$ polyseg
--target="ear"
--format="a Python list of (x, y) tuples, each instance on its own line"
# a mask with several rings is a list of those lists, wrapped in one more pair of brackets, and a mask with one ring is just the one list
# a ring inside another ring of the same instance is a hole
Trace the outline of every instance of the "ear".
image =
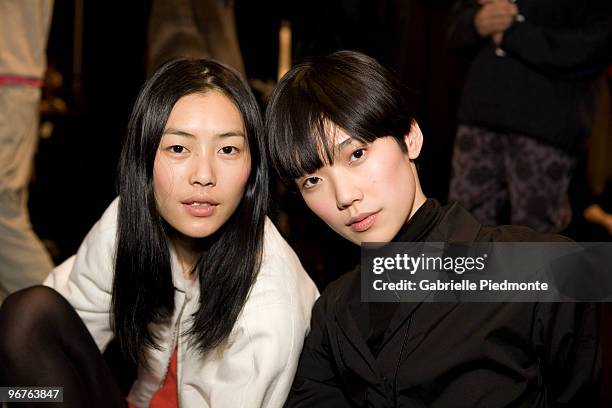
[(407, 151), (410, 159), (415, 160), (419, 155), (422, 147), (423, 141), (423, 135), (416, 121), (417, 120), (413, 120), (410, 130), (404, 137), (404, 141), (407, 147)]

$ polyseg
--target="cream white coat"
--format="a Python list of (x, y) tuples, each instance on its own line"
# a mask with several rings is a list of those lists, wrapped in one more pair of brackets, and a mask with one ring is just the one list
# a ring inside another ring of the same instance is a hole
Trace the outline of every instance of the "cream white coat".
[[(175, 290), (175, 309), (170, 325), (157, 325), (154, 329), (160, 340), (161, 350), (147, 349), (146, 353), (149, 369), (139, 367), (137, 379), (128, 396), (129, 401), (139, 407), (148, 407), (151, 397), (163, 381), (175, 345), (178, 345), (178, 374), (179, 407), (241, 408), (254, 407), (282, 407), (291, 385), (304, 339), (309, 329), (311, 309), (318, 295), (317, 289), (302, 267), (295, 253), (285, 241), (270, 220), (266, 218), (263, 261), (255, 284), (226, 344), (203, 356), (180, 334), (190, 327), (190, 317), (198, 308), (199, 285), (185, 279), (175, 253), (171, 251), (172, 273)], [(75, 255), (52, 271), (44, 283), (60, 292), (73, 306), (83, 320), (100, 350), (104, 350), (114, 335), (110, 326), (110, 311), (117, 227), (118, 199), (116, 199), (90, 231)]]

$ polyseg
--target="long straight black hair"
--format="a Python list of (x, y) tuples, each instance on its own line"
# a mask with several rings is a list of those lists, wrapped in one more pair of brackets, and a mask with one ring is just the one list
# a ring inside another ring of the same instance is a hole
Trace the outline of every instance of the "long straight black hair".
[(261, 263), (265, 215), (268, 203), (268, 188), (267, 165), (262, 138), (262, 120), (257, 103), (248, 85), (234, 70), (216, 62), (207, 60), (178, 60), (162, 65), (144, 85), (134, 106), (120, 160), (118, 185), (119, 195), (118, 231), (112, 301), (112, 325), (124, 354), (137, 363), (146, 364), (143, 358), (145, 347), (159, 347), (155, 333), (149, 328), (152, 323), (168, 323), (175, 308), (169, 241), (170, 231), (157, 210), (153, 185), (153, 164), (168, 117), (175, 103), (183, 96), (195, 93), (219, 92), (229, 98), (241, 113), (245, 128), (252, 166), (243, 197), (235, 212), (221, 228), (204, 245), (195, 265), (200, 287), (199, 310), (194, 314), (191, 328), (187, 333), (201, 352), (206, 352), (221, 344), (228, 336), (244, 305)]

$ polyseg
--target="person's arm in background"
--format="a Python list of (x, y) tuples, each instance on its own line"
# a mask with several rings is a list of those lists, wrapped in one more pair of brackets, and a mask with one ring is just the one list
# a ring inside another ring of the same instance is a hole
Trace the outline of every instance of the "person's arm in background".
[(610, 235), (612, 235), (612, 214), (604, 211), (600, 205), (596, 203), (592, 203), (586, 208), (583, 213), (585, 219), (590, 222), (596, 224), (600, 225), (605, 228)]
[(546, 75), (567, 79), (586, 77), (597, 75), (612, 59), (612, 3), (608, 0), (602, 0), (598, 4), (590, 6), (589, 15), (593, 16), (593, 21), (586, 21), (583, 26), (568, 28), (547, 28), (539, 27), (531, 23), (528, 18), (521, 22), (515, 22), (500, 36), (495, 37), (494, 41), (513, 57), (520, 60)]
[(511, 26), (518, 12), (516, 5), (506, 0), (485, 0), (480, 3), (475, 0), (458, 0), (454, 5), (451, 18), (451, 24), (448, 35), (448, 47), (453, 51), (461, 53), (467, 53), (472, 52), (476, 49), (491, 42), (490, 37), (497, 33), (503, 32)]

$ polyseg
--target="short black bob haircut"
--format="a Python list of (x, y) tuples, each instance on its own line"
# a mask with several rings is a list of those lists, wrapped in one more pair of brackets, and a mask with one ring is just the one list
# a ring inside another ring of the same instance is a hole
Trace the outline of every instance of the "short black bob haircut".
[(199, 310), (192, 316), (192, 323), (187, 334), (201, 352), (207, 352), (222, 343), (230, 333), (257, 276), (262, 256), (264, 224), (268, 201), (268, 171), (262, 134), (263, 125), (258, 105), (246, 81), (233, 69), (211, 60), (176, 60), (162, 65), (144, 85), (134, 105), (119, 165), (118, 189), (120, 198), (119, 205), (117, 243), (112, 300), (112, 325), (124, 353), (133, 360), (146, 365), (145, 349), (158, 347), (159, 341), (151, 324), (168, 323), (174, 309), (174, 289), (171, 272), (170, 241), (173, 231), (158, 213), (153, 186), (153, 164), (167, 120), (175, 103), (185, 95), (218, 92), (230, 99), (242, 115), (251, 161), (251, 170), (242, 199), (234, 213), (215, 234), (201, 240), (200, 252), (194, 268), (200, 287)]
[(371, 142), (380, 137), (391, 136), (398, 142), (401, 149), (405, 152), (404, 135), (409, 132), (413, 119), (412, 109), (408, 105), (403, 87), (397, 77), (374, 59), (361, 53), (350, 51), (339, 51), (326, 56), (313, 58), (292, 68), (279, 82), (271, 95), (266, 111), (267, 146), (270, 159), (280, 178), (290, 188), (295, 187), (294, 180), (317, 170), (327, 163), (333, 163), (334, 155), (332, 131), (337, 127), (361, 142)]

